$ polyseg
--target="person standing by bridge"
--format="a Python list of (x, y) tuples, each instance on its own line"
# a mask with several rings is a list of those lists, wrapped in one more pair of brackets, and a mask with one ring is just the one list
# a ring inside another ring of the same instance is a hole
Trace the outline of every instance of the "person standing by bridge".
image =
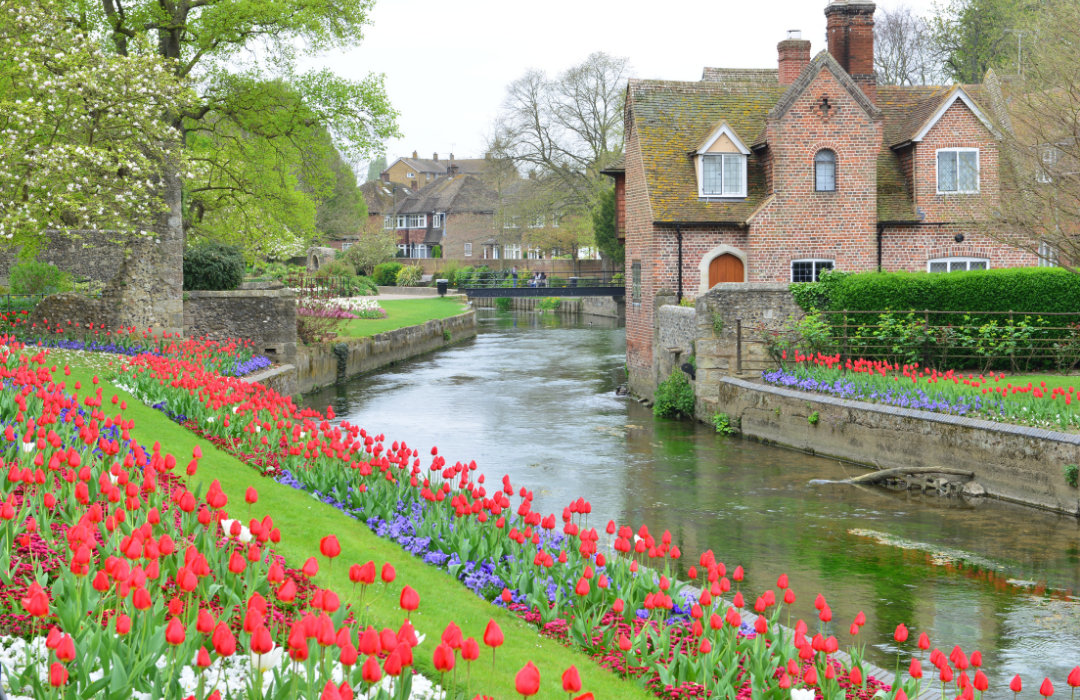
[(511, 268), (511, 274), (513, 281), (513, 287), (516, 288), (518, 279), (518, 273), (516, 265)]

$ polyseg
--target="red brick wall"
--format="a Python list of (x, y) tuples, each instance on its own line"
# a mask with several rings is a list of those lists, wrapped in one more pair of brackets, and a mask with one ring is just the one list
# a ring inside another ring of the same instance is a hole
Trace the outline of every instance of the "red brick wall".
[[(445, 228), (446, 234), (443, 238), (442, 242), (444, 258), (460, 259), (466, 265), (479, 264), (472, 261), (483, 260), (483, 243), (496, 235), (491, 214), (462, 213), (451, 213), (446, 216)], [(464, 257), (464, 244), (467, 242), (472, 244), (472, 253), (470, 257)]]
[[(978, 231), (976, 226), (969, 224), (955, 224), (943, 226), (886, 227), (883, 233), (882, 257), (884, 271), (889, 272), (901, 271), (926, 272), (929, 259), (951, 257), (976, 257), (989, 259), (991, 268), (1021, 267), (1036, 266), (1039, 262), (1035, 255), (994, 242)], [(954, 237), (959, 233), (964, 234), (964, 241), (958, 244)]]
[[(916, 207), (924, 213), (926, 222), (961, 221), (985, 218), (987, 209), (997, 205), (999, 196), (998, 179), (998, 147), (992, 135), (962, 100), (957, 100), (914, 148), (913, 161), (913, 176)], [(936, 155), (937, 148), (974, 147), (979, 149), (980, 190), (978, 194), (937, 195), (937, 178)]]
[[(881, 141), (881, 123), (869, 117), (828, 70), (823, 70), (779, 122), (770, 124), (768, 135), (773, 163), (774, 202), (758, 214), (751, 225), (748, 250), (749, 282), (790, 282), (791, 260), (801, 258), (821, 258), (834, 260), (836, 267), (846, 270), (868, 270), (876, 268), (876, 164)], [(821, 148), (829, 148), (837, 154), (837, 188), (835, 192), (815, 192), (814, 156)], [(827, 119), (821, 118), (819, 107), (822, 97), (827, 97), (832, 109)]]
[[(655, 386), (655, 379), (652, 375), (653, 353), (653, 302), (657, 286), (653, 274), (653, 259), (659, 251), (653, 243), (653, 218), (646, 188), (644, 168), (641, 158), (639, 143), (631, 112), (632, 106), (628, 106), (626, 125), (626, 183), (625, 206), (627, 218), (627, 229), (625, 255), (626, 299), (626, 334), (627, 360), (631, 390), (640, 395), (651, 396)], [(640, 262), (642, 267), (641, 296), (639, 303), (632, 298), (632, 271), (634, 262)]]
[(616, 233), (618, 238), (624, 242), (626, 237), (626, 177), (624, 172), (623, 174), (614, 176), (615, 199), (616, 215)]

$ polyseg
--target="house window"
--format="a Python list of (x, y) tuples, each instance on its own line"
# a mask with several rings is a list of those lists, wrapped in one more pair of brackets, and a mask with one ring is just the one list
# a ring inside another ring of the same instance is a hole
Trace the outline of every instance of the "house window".
[(413, 257), (420, 258), (429, 258), (429, 252), (427, 246), (424, 244), (419, 244), (415, 246), (415, 253)]
[(343, 252), (348, 250), (353, 244), (352, 242), (347, 241), (342, 243), (342, 245), (341, 249)]
[(411, 172), (409, 172), (406, 174), (407, 178), (414, 178), (415, 176), (415, 174)]
[(520, 216), (514, 216), (504, 215), (503, 220), (503, 228), (509, 229), (510, 228), (519, 228)]
[(927, 264), (927, 271), (933, 273), (939, 273), (976, 270), (985, 270), (989, 268), (989, 260), (984, 258), (956, 257), (950, 257), (948, 258), (939, 258), (929, 260)]
[(641, 278), (642, 280), (641, 266), (641, 262), (632, 262), (632, 303), (641, 303)]
[(545, 224), (545, 215), (537, 215), (529, 224), (529, 228), (544, 228)]
[(406, 227), (407, 220), (407, 216), (403, 215), (397, 215), (397, 228), (401, 229)]
[(504, 247), (504, 259), (522, 259), (522, 252), (520, 244), (506, 244)]
[(408, 216), (407, 228), (422, 228), (426, 227), (426, 214), (413, 214)]
[(834, 268), (834, 261), (822, 259), (804, 259), (800, 260), (793, 260), (791, 264), (791, 282), (814, 282), (819, 281), (821, 273)]
[(433, 228), (442, 228), (445, 224), (445, 213), (437, 213), (433, 215), (433, 219), (432, 224)]
[(1054, 267), (1058, 266), (1058, 258), (1057, 253), (1049, 243), (1045, 242), (1040, 242), (1038, 254), (1039, 258), (1038, 267)]
[(384, 215), (384, 219), (383, 226), (384, 229), (394, 229), (394, 219), (393, 215)]
[(746, 156), (739, 154), (725, 154), (721, 155), (701, 155), (702, 167), (700, 196), (746, 197)]
[(472, 243), (464, 243), (464, 257), (472, 257)]
[(540, 248), (533, 246), (528, 249), (528, 259), (535, 260), (542, 259), (542, 254)]
[(399, 257), (409, 257), (409, 246), (405, 244), (401, 244), (397, 245), (399, 253)]
[(816, 154), (814, 159), (815, 167), (815, 190), (821, 192), (831, 192), (836, 190), (836, 155), (834, 151), (826, 149), (822, 149)]
[(937, 150), (937, 188), (939, 194), (962, 193), (977, 193), (979, 189), (979, 152), (977, 148), (956, 148)]
[(557, 213), (553, 213), (552, 218), (552, 222), (551, 224), (552, 228), (557, 228), (560, 226), (561, 214)]
[(1053, 182), (1053, 173), (1059, 159), (1060, 152), (1056, 146), (1052, 145), (1044, 145), (1039, 147), (1039, 151), (1041, 164), (1037, 165), (1036, 179), (1039, 183), (1048, 184)]

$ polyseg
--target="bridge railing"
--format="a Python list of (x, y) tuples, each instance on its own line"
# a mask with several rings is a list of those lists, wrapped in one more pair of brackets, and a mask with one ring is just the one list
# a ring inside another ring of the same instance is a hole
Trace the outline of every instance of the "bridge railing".
[(578, 275), (562, 274), (550, 274), (538, 280), (533, 273), (519, 273), (516, 281), (508, 271), (492, 271), (474, 274), (458, 281), (458, 288), (464, 290), (474, 289), (521, 288), (555, 288), (559, 289), (576, 288), (593, 288), (602, 287), (621, 288), (625, 287), (624, 275), (620, 272), (591, 273)]

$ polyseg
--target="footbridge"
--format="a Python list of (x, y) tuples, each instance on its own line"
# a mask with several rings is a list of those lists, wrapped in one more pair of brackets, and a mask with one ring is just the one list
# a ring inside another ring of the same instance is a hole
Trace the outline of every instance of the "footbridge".
[(541, 280), (519, 276), (516, 282), (511, 278), (498, 279), (494, 277), (469, 280), (464, 284), (458, 286), (458, 291), (470, 297), (584, 297), (588, 296), (621, 297), (625, 295), (625, 284), (621, 274), (604, 273), (600, 274), (564, 277), (554, 276)]

